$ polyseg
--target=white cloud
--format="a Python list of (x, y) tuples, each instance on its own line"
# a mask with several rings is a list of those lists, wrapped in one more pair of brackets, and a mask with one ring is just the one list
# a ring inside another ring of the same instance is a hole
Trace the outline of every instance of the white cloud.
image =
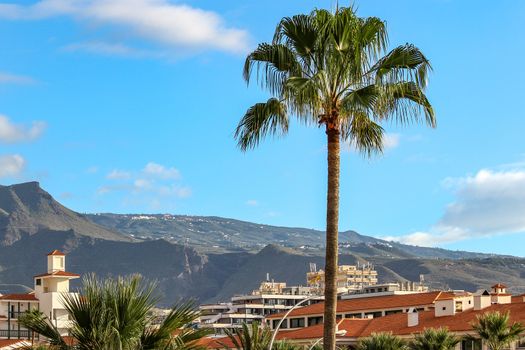
[(29, 141), (33, 140), (39, 137), (44, 131), (46, 127), (46, 123), (39, 121), (34, 121), (31, 126), (27, 126), (15, 124), (10, 121), (9, 118), (3, 115), (0, 115), (0, 142), (7, 143), (11, 143)]
[(252, 206), (258, 206), (258, 204), (259, 204), (257, 200), (253, 199), (249, 199), (251, 200), (247, 200), (245, 203), (246, 205), (254, 207)]
[(400, 134), (392, 133), (386, 133), (384, 136), (383, 141), (383, 145), (385, 149), (386, 150), (396, 148), (399, 146), (401, 137)]
[[(383, 136), (383, 147), (384, 151), (387, 151), (396, 148), (400, 145), (401, 137), (401, 135), (396, 133), (385, 133)], [(341, 148), (343, 153), (344, 152), (351, 152), (358, 153), (358, 150), (356, 148), (354, 143), (350, 141), (347, 141), (343, 143)]]
[(0, 177), (12, 177), (20, 175), (24, 168), (26, 163), (23, 157), (19, 155), (15, 154), (16, 155), (0, 155)]
[(16, 75), (4, 72), (0, 72), (0, 84), (31, 84), (35, 83), (35, 80), (31, 78), (26, 76)]
[(395, 240), (405, 243), (426, 246), (434, 246), (479, 237), (485, 237), (503, 234), (525, 232), (525, 170), (518, 170), (498, 171), (483, 169), (476, 174), (459, 178), (448, 178), (443, 181), (443, 186), (455, 192), (455, 200), (447, 206), (440, 220), (427, 232), (417, 232), (399, 237), (387, 237), (388, 239)]
[(131, 178), (131, 173), (129, 172), (116, 169), (115, 169), (106, 175), (106, 177), (107, 179), (118, 180)]
[(0, 4), (0, 18), (15, 20), (38, 20), (60, 16), (68, 16), (89, 24), (93, 27), (109, 28), (120, 31), (128, 36), (145, 40), (173, 48), (195, 50), (214, 49), (237, 53), (244, 52), (248, 45), (248, 33), (244, 30), (228, 27), (217, 13), (166, 0), (42, 0), (29, 5)]
[(116, 56), (138, 58), (164, 58), (168, 56), (166, 53), (150, 50), (137, 49), (121, 43), (112, 43), (100, 41), (90, 41), (88, 42), (73, 43), (63, 47), (62, 50), (69, 52), (84, 52), (109, 56)]
[(143, 170), (144, 174), (164, 179), (180, 179), (180, 172), (176, 168), (172, 167), (168, 168), (164, 166), (153, 162), (149, 162)]
[(140, 171), (121, 170), (115, 169), (106, 175), (107, 179), (112, 180), (112, 184), (101, 186), (97, 191), (97, 195), (106, 195), (112, 193), (119, 193), (124, 194), (124, 203), (151, 203), (166, 204), (166, 208), (172, 206), (172, 198), (186, 198), (192, 195), (191, 188), (180, 183), (181, 176), (179, 170), (173, 167), (169, 167), (153, 162), (149, 162)]

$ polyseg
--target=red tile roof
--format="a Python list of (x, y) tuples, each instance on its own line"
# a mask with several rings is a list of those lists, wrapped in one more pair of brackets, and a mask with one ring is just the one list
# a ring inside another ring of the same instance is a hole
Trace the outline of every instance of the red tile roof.
[(62, 252), (58, 250), (54, 250), (48, 254), (46, 255), (50, 256), (52, 255), (55, 256), (64, 256), (66, 255)]
[(70, 277), (80, 277), (80, 275), (79, 274), (63, 271), (57, 271), (50, 273), (46, 273), (34, 276), (35, 277), (43, 277), (51, 276)]
[[(440, 296), (452, 296), (454, 293), (442, 292), (431, 292), (411, 294), (366, 297), (344, 300), (338, 300), (337, 305), (337, 313), (346, 313), (359, 311), (404, 308), (419, 306), (432, 305)], [(288, 317), (314, 315), (322, 315), (324, 310), (324, 302), (314, 304), (293, 310)], [(284, 316), (284, 312), (267, 316), (268, 319), (280, 318)]]
[(9, 294), (0, 296), (0, 300), (7, 300), (12, 301), (10, 300), (17, 301), (38, 301), (34, 293), (29, 293), (25, 294)]
[(507, 288), (507, 286), (500, 283), (498, 283), (494, 285), (490, 288)]
[(443, 292), (435, 299), (438, 300), (451, 300), (456, 298), (469, 296), (472, 295), (471, 293), (467, 292)]
[(0, 349), (4, 348), (5, 347), (11, 347), (15, 345), (19, 345), (20, 348), (24, 347), (24, 348), (31, 344), (27, 340), (17, 339), (0, 339)]
[[(288, 339), (318, 339), (323, 337), (323, 324), (320, 324), (313, 326), (295, 330), (286, 331), (282, 331), (278, 333), (277, 339), (281, 340)], [(368, 326), (372, 319), (359, 319), (356, 318), (352, 319), (344, 319), (338, 322), (338, 330), (344, 330), (347, 332), (342, 336), (336, 336), (339, 337), (351, 337), (349, 338), (359, 337), (363, 330)]]
[(200, 345), (205, 347), (209, 349), (232, 349), (236, 347), (231, 339), (227, 336), (223, 337), (215, 338), (210, 337), (204, 338), (198, 341), (196, 345)]
[[(468, 332), (472, 330), (472, 323), (476, 321), (476, 317), (484, 313), (498, 311), (502, 313), (510, 312), (510, 322), (518, 322), (525, 323), (525, 303), (518, 303), (514, 304), (495, 304), (482, 310), (468, 310), (457, 314), (453, 316), (448, 316), (436, 317), (434, 311), (419, 312), (419, 323), (417, 326), (409, 327), (407, 321), (408, 316), (405, 312), (371, 319), (343, 319), (339, 325), (339, 330), (347, 330), (346, 334), (339, 338), (357, 338), (370, 336), (372, 333), (385, 332), (391, 332), (396, 335), (409, 335), (422, 332), (425, 328), (436, 328), (443, 327), (447, 328), (452, 332)], [(323, 324), (304, 328), (294, 331), (283, 331), (279, 332), (278, 339), (305, 340), (322, 337), (323, 329)]]

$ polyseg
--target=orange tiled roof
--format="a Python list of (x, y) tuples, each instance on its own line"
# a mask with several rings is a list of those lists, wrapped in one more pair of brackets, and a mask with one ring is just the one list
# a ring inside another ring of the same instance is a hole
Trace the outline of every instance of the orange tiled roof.
[(490, 288), (506, 288), (508, 287), (503, 284), (499, 283), (498, 283), (494, 285)]
[[(415, 306), (431, 305), (438, 298), (443, 294), (447, 296), (452, 296), (452, 293), (435, 291), (437, 292), (432, 292), (398, 295), (375, 296), (344, 300), (338, 300), (337, 305), (337, 312), (342, 313), (366, 310), (375, 310), (399, 308), (405, 308)], [(312, 315), (322, 315), (324, 310), (324, 302), (320, 302), (315, 304), (299, 308), (292, 311), (288, 317)], [(279, 314), (268, 315), (267, 319), (281, 318), (285, 313), (277, 313)]]
[(0, 348), (8, 347), (19, 344), (22, 345), (26, 345), (24, 346), (30, 345), (27, 340), (17, 339), (0, 339)]
[(201, 345), (204, 346), (209, 349), (226, 349), (224, 348), (230, 349), (235, 348), (235, 346), (231, 339), (227, 336), (223, 337), (217, 338), (206, 337), (208, 338), (203, 338), (197, 342), (197, 345)]
[(471, 293), (467, 292), (443, 292), (435, 299), (438, 300), (451, 300), (460, 297), (464, 297), (472, 295)]
[[(510, 312), (510, 322), (525, 322), (525, 303), (518, 303), (514, 304), (495, 304), (482, 310), (469, 310), (459, 313), (454, 316), (448, 316), (436, 317), (434, 311), (419, 312), (419, 323), (417, 326), (409, 327), (407, 322), (408, 316), (405, 312), (371, 319), (343, 319), (338, 326), (339, 330), (345, 330), (348, 332), (340, 338), (357, 338), (370, 336), (372, 333), (385, 332), (391, 332), (396, 335), (409, 335), (422, 332), (425, 328), (434, 328), (445, 327), (454, 332), (468, 332), (472, 330), (472, 323), (476, 321), (476, 317), (484, 313), (498, 311), (502, 313)], [(300, 329), (295, 331), (279, 332), (279, 339), (305, 340), (322, 337), (323, 331), (323, 324)]]
[(0, 296), (0, 300), (5, 300), (24, 301), (38, 301), (34, 293), (29, 293), (25, 294), (9, 294)]
[(56, 256), (64, 256), (66, 255), (62, 252), (58, 250), (54, 250), (46, 255), (51, 256), (53, 255)]
[[(288, 339), (318, 339), (323, 337), (323, 324), (319, 324), (314, 326), (298, 329), (297, 330), (283, 331), (279, 332), (277, 339), (281, 340)], [(344, 336), (337, 336), (340, 337), (351, 337), (349, 338), (359, 337), (360, 335), (373, 319), (360, 319), (355, 318), (351, 319), (344, 319), (338, 322), (338, 329), (347, 331)]]
[(80, 275), (79, 274), (63, 271), (55, 271), (55, 272), (36, 275), (33, 277), (43, 277), (52, 276), (71, 277), (80, 277)]

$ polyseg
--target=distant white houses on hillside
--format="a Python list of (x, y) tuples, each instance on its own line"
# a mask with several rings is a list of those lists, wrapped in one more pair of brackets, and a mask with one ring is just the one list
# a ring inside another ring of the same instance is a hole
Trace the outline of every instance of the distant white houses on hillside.
[(69, 280), (80, 278), (79, 274), (72, 273), (65, 270), (65, 254), (55, 249), (47, 255), (47, 272), (34, 276), (34, 291), (24, 294), (9, 294), (0, 296), (0, 339), (31, 339), (31, 332), (22, 326), (18, 321), (19, 316), (28, 310), (39, 309), (57, 327), (61, 334), (66, 335), (68, 331), (68, 314), (62, 302), (62, 297), (63, 293), (76, 294), (69, 291)]

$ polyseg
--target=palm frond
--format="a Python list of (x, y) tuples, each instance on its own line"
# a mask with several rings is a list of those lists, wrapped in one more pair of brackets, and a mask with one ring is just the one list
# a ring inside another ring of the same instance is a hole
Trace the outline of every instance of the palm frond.
[(378, 124), (371, 119), (369, 117), (366, 113), (356, 113), (351, 117), (343, 119), (342, 128), (343, 133), (342, 138), (350, 143), (351, 146), (356, 148), (361, 153), (369, 157), (375, 153), (381, 153), (383, 150), (383, 143), (384, 129)]
[(487, 345), (492, 350), (500, 350), (507, 347), (512, 342), (518, 339), (525, 330), (525, 328), (521, 323), (517, 322), (510, 324), (510, 312), (502, 313), (495, 311), (497, 312), (490, 312), (478, 315), (476, 321), (472, 326), (479, 336)]
[(286, 17), (281, 20), (275, 31), (273, 42), (275, 44), (281, 43), (289, 47), (301, 57), (306, 60), (310, 58), (315, 49), (318, 37), (318, 31), (313, 20), (313, 17), (308, 15), (301, 14), (290, 17)]
[(394, 119), (398, 122), (404, 124), (413, 121), (417, 122), (422, 114), (424, 115), (426, 124), (432, 127), (436, 127), (436, 121), (433, 108), (423, 91), (413, 82), (400, 82), (398, 83), (388, 84), (380, 87), (381, 95), (381, 100), (380, 104), (376, 110), (380, 115), (382, 119)]
[(440, 328), (436, 329), (432, 328), (427, 328), (422, 333), (415, 335), (414, 340), (411, 342), (410, 347), (413, 350), (454, 350), (456, 346), (461, 340), (460, 338), (449, 332), (447, 328)]
[(243, 71), (243, 76), (246, 82), (249, 83), (255, 65), (256, 71), (256, 75), (257, 81), (265, 86), (273, 94), (280, 95), (283, 84), (288, 76), (302, 76), (302, 69), (293, 52), (286, 45), (280, 44), (272, 44), (262, 43), (252, 52), (246, 58)]
[(262, 139), (268, 135), (283, 135), (287, 133), (289, 124), (286, 107), (282, 102), (275, 98), (271, 98), (266, 103), (258, 103), (249, 108), (246, 113), (237, 126), (235, 133), (235, 137), (238, 142), (238, 146), (244, 151), (250, 148), (257, 146)]
[(376, 79), (379, 83), (389, 83), (412, 80), (421, 88), (425, 88), (428, 73), (431, 69), (430, 62), (418, 48), (411, 44), (407, 44), (396, 47), (381, 59), (370, 69), (369, 73), (375, 73)]
[(174, 305), (169, 313), (161, 324), (157, 328), (149, 327), (145, 328), (140, 341), (143, 350), (156, 349), (185, 350), (194, 349), (199, 349), (198, 340), (210, 333), (211, 329), (202, 328), (196, 329), (189, 326), (192, 323), (199, 317), (200, 313), (195, 310), (193, 301)]
[(31, 310), (26, 312), (18, 318), (21, 325), (34, 332), (43, 336), (48, 339), (50, 345), (54, 346), (61, 350), (66, 350), (70, 349), (70, 346), (66, 344), (59, 331), (52, 323), (43, 313), (38, 310)]
[(358, 345), (357, 349), (360, 350), (408, 350), (408, 347), (404, 340), (396, 336), (391, 333), (374, 333), (369, 337), (361, 340)]

